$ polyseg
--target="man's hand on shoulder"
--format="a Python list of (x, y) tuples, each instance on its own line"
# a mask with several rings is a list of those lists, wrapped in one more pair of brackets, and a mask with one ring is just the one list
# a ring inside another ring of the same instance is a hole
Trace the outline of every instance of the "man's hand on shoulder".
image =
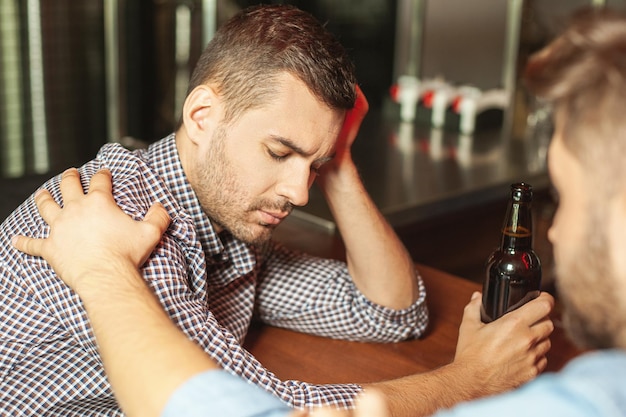
[(66, 283), (76, 291), (83, 281), (93, 281), (98, 276), (106, 277), (116, 274), (108, 274), (112, 269), (131, 266), (138, 268), (145, 262), (169, 225), (170, 219), (164, 208), (158, 203), (153, 205), (146, 214), (143, 221), (135, 221), (118, 207), (113, 198), (111, 173), (107, 170), (101, 170), (92, 177), (87, 194), (83, 192), (79, 172), (72, 168), (63, 172), (60, 187), (63, 199), (63, 209), (58, 205), (47, 190), (39, 190), (35, 196), (35, 201), (42, 217), (50, 227), (49, 238), (39, 239), (22, 236), (14, 236), (12, 242), (17, 249), (31, 255), (43, 257)]

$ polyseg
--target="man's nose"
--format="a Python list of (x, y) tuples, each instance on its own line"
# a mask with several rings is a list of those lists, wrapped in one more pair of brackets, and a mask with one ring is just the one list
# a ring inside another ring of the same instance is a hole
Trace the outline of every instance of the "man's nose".
[(307, 204), (309, 199), (309, 189), (312, 184), (314, 177), (310, 170), (307, 169), (306, 172), (298, 173), (287, 173), (277, 185), (276, 190), (279, 195), (286, 198), (293, 206), (303, 206)]

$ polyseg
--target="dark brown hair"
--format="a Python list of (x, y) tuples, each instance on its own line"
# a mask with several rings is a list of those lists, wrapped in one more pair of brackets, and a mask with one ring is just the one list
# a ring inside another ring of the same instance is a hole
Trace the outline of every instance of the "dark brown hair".
[(352, 108), (356, 99), (354, 67), (345, 50), (338, 40), (311, 15), (295, 7), (286, 5), (260, 5), (245, 9), (221, 26), (200, 57), (190, 81), (189, 92), (200, 84), (209, 84), (218, 90), (226, 105), (226, 121), (230, 121), (245, 111), (261, 105), (270, 99), (275, 90), (277, 75), (287, 72), (301, 80), (318, 99), (333, 109), (344, 110)]

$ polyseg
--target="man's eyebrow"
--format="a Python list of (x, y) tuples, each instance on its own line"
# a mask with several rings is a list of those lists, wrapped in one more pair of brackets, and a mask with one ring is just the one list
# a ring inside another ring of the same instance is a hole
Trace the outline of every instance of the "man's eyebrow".
[(334, 153), (330, 155), (325, 157), (318, 158), (316, 161), (320, 166), (326, 164), (326, 163), (331, 161), (335, 157), (336, 153)]
[[(273, 140), (288, 148), (294, 152), (302, 156), (308, 157), (312, 155), (312, 152), (306, 151), (302, 148), (289, 139), (281, 136), (274, 136), (273, 134), (272, 139)], [(315, 161), (317, 164), (322, 165), (328, 162), (334, 158), (335, 154), (334, 152), (333, 154), (328, 156), (317, 158)]]

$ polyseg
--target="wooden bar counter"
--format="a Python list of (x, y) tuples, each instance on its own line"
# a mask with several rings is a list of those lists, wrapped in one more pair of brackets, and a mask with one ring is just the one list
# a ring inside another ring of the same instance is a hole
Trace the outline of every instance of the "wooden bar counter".
[[(293, 379), (314, 383), (365, 383), (389, 379), (430, 370), (448, 363), (453, 359), (463, 309), (469, 300), (473, 291), (481, 289), (478, 284), (423, 265), (417, 265), (426, 285), (431, 320), (427, 333), (420, 339), (397, 343), (381, 344), (342, 341), (313, 336), (262, 325), (251, 330), (245, 345), (264, 365), (283, 380)], [(569, 360), (580, 353), (566, 338), (558, 320), (558, 302), (555, 311), (555, 330), (551, 338), (552, 348), (548, 356), (549, 361), (547, 371), (557, 371)]]

